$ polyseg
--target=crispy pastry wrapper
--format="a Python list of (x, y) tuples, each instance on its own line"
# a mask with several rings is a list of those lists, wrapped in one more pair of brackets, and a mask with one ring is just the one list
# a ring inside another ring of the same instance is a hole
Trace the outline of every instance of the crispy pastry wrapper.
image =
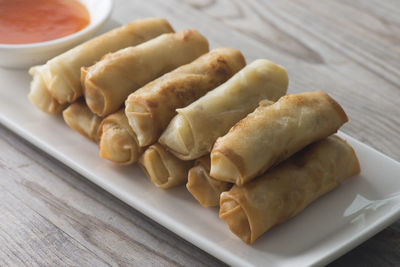
[(228, 225), (232, 232), (245, 242), (251, 244), (261, 235), (272, 227), (281, 224), (302, 211), (313, 201), (332, 190), (343, 180), (360, 172), (360, 165), (353, 149), (343, 140), (335, 135), (312, 144), (303, 150), (261, 176), (241, 187), (236, 185), (229, 191), (221, 194), (219, 215)]
[(83, 99), (73, 103), (66, 108), (62, 113), (64, 120), (68, 126), (95, 142), (98, 143), (98, 137), (97, 132), (102, 119), (98, 116), (92, 113), (83, 100)]
[(286, 95), (271, 106), (260, 105), (257, 109), (235, 125), (227, 134), (216, 141), (211, 153), (211, 168), (210, 175), (216, 179), (242, 185), (264, 172), (272, 166), (286, 159), (309, 144), (322, 139), (336, 132), (348, 119), (345, 113), (339, 104), (323, 91), (316, 91), (298, 94)]
[(82, 68), (81, 77), (85, 98), (90, 109), (95, 113), (101, 116), (106, 115), (119, 109), (129, 95), (147, 83), (170, 71), (182, 65), (192, 61), (201, 55), (208, 52), (208, 40), (195, 30), (186, 30), (179, 33), (167, 33), (134, 47), (129, 47), (106, 55), (98, 62), (90, 67)]
[(188, 174), (189, 169), (193, 166), (194, 162), (192, 161), (184, 161), (177, 158), (158, 143), (156, 143), (147, 148), (139, 160), (139, 164), (147, 176), (153, 184), (162, 189), (166, 189), (180, 185), (185, 184), (187, 180)]
[(132, 129), (137, 135), (140, 146), (145, 146), (156, 142), (171, 120), (176, 114), (175, 109), (185, 107), (191, 103), (227, 80), (233, 75), (245, 66), (245, 59), (240, 51), (232, 48), (217, 48), (202, 56), (190, 63), (174, 70), (153, 81), (131, 94), (125, 102), (126, 107), (125, 111)]
[(142, 153), (144, 149), (140, 147), (135, 134), (130, 127), (123, 109), (108, 116), (102, 121), (98, 131), (100, 156), (113, 162), (122, 165), (128, 165), (137, 161)]
[[(44, 86), (55, 101), (62, 104), (71, 103), (82, 95), (82, 89), (80, 79), (81, 67), (89, 66), (93, 64), (105, 54), (116, 51), (129, 46), (134, 46), (144, 42), (164, 33), (174, 32), (167, 20), (160, 18), (149, 18), (138, 20), (110, 31), (73, 48), (62, 54), (48, 61), (43, 67), (43, 71), (39, 72), (30, 72), (37, 81), (36, 75), (41, 76)], [(31, 101), (43, 111), (51, 110), (53, 102), (47, 101), (48, 107), (45, 107), (43, 102)], [(38, 91), (34, 82), (31, 86), (31, 91)]]
[(210, 170), (210, 157), (211, 156), (207, 155), (195, 161), (195, 166), (190, 169), (188, 175), (188, 181), (186, 185), (187, 189), (200, 204), (205, 207), (214, 206), (219, 206), (220, 196), (221, 193), (227, 191), (232, 187), (232, 183), (230, 183), (213, 179), (209, 174)]
[(42, 66), (35, 66), (29, 69), (29, 74), (34, 77), (30, 85), (30, 91), (28, 97), (31, 103), (44, 112), (52, 115), (60, 113), (66, 106), (66, 104), (60, 104), (52, 97), (47, 88), (42, 78), (41, 73), (45, 66), (41, 65)]
[(164, 132), (160, 137), (159, 142), (164, 145), (179, 158), (186, 160), (196, 159), (209, 153), (213, 145), (217, 138), (226, 134), (231, 127), (237, 122), (255, 109), (261, 99), (267, 99), (275, 101), (285, 94), (288, 86), (288, 76), (284, 68), (267, 60), (259, 59), (248, 65), (226, 82), (197, 100), (185, 108), (177, 109), (177, 115), (173, 118)]

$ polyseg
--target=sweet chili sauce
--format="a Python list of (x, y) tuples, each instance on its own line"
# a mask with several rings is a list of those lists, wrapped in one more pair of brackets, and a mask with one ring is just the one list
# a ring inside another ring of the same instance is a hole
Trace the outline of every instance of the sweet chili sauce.
[(0, 44), (23, 44), (41, 42), (55, 39), (72, 34), (84, 28), (89, 24), (90, 18), (88, 11), (79, 1), (75, 0), (0, 0)]

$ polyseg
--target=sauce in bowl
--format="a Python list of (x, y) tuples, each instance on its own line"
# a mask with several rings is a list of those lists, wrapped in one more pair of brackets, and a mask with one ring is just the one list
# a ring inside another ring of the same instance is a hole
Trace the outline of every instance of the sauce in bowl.
[(76, 0), (0, 0), (0, 44), (24, 44), (42, 42), (57, 39), (79, 31), (87, 26), (90, 21), (90, 17), (86, 7)]

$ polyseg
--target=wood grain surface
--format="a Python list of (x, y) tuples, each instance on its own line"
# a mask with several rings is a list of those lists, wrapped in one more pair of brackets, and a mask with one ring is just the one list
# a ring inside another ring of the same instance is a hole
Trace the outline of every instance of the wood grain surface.
[[(129, 22), (118, 18), (138, 18), (150, 16), (166, 17), (177, 30), (196, 28), (210, 40), (211, 47), (228, 46), (240, 49), (246, 57), (248, 63), (257, 58), (268, 58), (288, 68), (290, 80), (289, 93), (320, 89), (325, 90), (341, 103), (350, 118), (343, 131), (400, 162), (400, 1), (356, 0), (311, 0), (230, 1), (226, 0), (174, 0), (132, 1), (116, 0), (111, 23), (117, 24)], [(4, 128), (0, 125), (0, 266), (107, 266), (111, 265), (130, 266), (223, 266), (221, 262), (185, 241), (114, 197)], [(400, 220), (329, 265), (332, 266), (400, 266)]]

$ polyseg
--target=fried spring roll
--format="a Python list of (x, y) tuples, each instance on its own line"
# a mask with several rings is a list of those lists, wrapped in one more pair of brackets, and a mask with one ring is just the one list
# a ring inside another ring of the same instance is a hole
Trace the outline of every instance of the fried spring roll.
[(286, 159), (312, 142), (322, 139), (336, 132), (348, 119), (345, 113), (339, 104), (323, 91), (315, 91), (298, 94), (286, 95), (272, 105), (267, 106), (261, 105), (252, 113), (232, 127), (228, 133), (216, 141), (211, 153), (211, 168), (210, 175), (216, 179), (242, 185), (257, 176), (263, 173), (272, 166)]
[(66, 108), (62, 113), (64, 120), (68, 126), (95, 142), (97, 143), (98, 139), (97, 132), (102, 119), (96, 115), (92, 113), (83, 100), (83, 99), (71, 104), (68, 108)]
[(51, 95), (48, 90), (40, 74), (44, 66), (36, 66), (29, 69), (29, 74), (33, 76), (30, 87), (31, 89), (28, 95), (29, 101), (39, 109), (49, 114), (56, 114), (61, 112), (66, 106), (58, 103)]
[(245, 60), (240, 51), (230, 48), (218, 48), (200, 57), (189, 64), (182, 66), (150, 83), (131, 94), (129, 96), (125, 103), (126, 108), (125, 111), (132, 129), (137, 135), (140, 146), (145, 146), (156, 142), (159, 137), (175, 114), (177, 108), (181, 108), (186, 106), (227, 80), (233, 75), (245, 66)]
[[(82, 95), (82, 89), (80, 81), (80, 68), (84, 66), (89, 66), (93, 64), (105, 54), (116, 51), (129, 46), (134, 46), (144, 42), (164, 33), (174, 32), (169, 24), (165, 19), (157, 18), (150, 18), (135, 21), (115, 29), (75, 47), (68, 51), (48, 61), (43, 67), (43, 71), (39, 73), (33, 73), (41, 76), (46, 88), (51, 96), (58, 102), (62, 104), (69, 102), (70, 103), (74, 101)], [(44, 109), (43, 104), (40, 107), (40, 102), (32, 102), (42, 110), (50, 109), (50, 106)], [(38, 90), (32, 84), (31, 89), (33, 91)]]
[(128, 165), (137, 161), (143, 152), (143, 148), (139, 147), (137, 139), (128, 122), (123, 109), (119, 110), (119, 111), (108, 116), (102, 121), (98, 131), (100, 156), (113, 162), (122, 165)]
[(139, 160), (139, 164), (147, 176), (153, 184), (162, 189), (166, 189), (186, 183), (189, 169), (193, 166), (193, 161), (183, 161), (177, 158), (163, 147), (160, 144), (156, 143), (147, 148)]
[(190, 169), (188, 175), (188, 181), (186, 185), (187, 189), (200, 204), (205, 207), (214, 206), (218, 206), (220, 199), (220, 193), (227, 191), (232, 187), (232, 183), (230, 183), (213, 179), (209, 174), (210, 170), (210, 157), (211, 156), (207, 155), (195, 161), (195, 166)]
[(147, 83), (181, 65), (189, 63), (204, 53), (208, 52), (208, 41), (199, 33), (195, 30), (186, 30), (179, 33), (172, 33), (164, 34), (158, 37), (137, 46), (123, 49), (105, 56), (93, 66), (86, 68), (82, 68), (81, 75), (85, 98), (88, 105), (91, 110), (98, 115), (103, 116), (115, 111), (121, 106), (130, 94)]
[(245, 242), (251, 244), (261, 235), (272, 227), (282, 223), (300, 212), (316, 199), (334, 189), (343, 180), (360, 172), (359, 162), (352, 148), (344, 141), (338, 137), (334, 136), (316, 142), (261, 176), (241, 187), (236, 185), (229, 191), (221, 194), (219, 215), (228, 225), (231, 231)]
[(278, 100), (286, 92), (288, 84), (288, 79), (286, 71), (284, 68), (269, 61), (259, 59), (248, 65), (226, 82), (197, 100), (185, 108), (177, 109), (177, 114), (171, 121), (161, 136), (159, 142), (167, 147), (175, 155), (179, 158), (185, 160), (196, 159), (209, 153), (213, 145), (217, 138), (226, 134), (233, 125), (256, 108), (260, 100), (267, 99), (274, 101)]

